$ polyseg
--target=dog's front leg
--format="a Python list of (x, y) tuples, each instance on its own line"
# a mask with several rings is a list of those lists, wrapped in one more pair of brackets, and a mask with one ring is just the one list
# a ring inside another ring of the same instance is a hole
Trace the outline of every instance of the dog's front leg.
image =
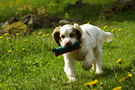
[(66, 55), (64, 55), (64, 57), (65, 65), (64, 70), (66, 74), (68, 79), (69, 79), (68, 83), (74, 82), (76, 80), (74, 70), (74, 58), (70, 56)]
[(89, 68), (91, 68), (94, 61), (93, 51), (92, 50), (90, 51), (89, 52), (85, 57), (84, 61), (83, 62), (82, 68), (87, 71), (91, 69)]

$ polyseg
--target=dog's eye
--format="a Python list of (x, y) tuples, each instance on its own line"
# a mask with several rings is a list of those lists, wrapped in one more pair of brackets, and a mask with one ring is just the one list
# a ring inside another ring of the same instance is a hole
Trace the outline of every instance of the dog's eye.
[(71, 38), (75, 36), (74, 35), (72, 32), (70, 35)]
[(61, 35), (62, 40), (64, 38), (66, 37), (63, 35)]

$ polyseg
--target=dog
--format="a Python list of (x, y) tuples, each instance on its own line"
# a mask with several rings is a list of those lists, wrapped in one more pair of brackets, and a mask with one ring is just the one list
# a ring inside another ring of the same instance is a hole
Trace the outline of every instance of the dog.
[(70, 25), (68, 24), (63, 26), (57, 27), (54, 30), (52, 34), (54, 41), (60, 46), (70, 47), (77, 41), (81, 42), (80, 43), (81, 49), (76, 50), (71, 52), (69, 52), (65, 54), (63, 54), (65, 63), (64, 70), (69, 80), (68, 82), (74, 82), (76, 80), (74, 68), (74, 61), (78, 60), (79, 61), (83, 61), (82, 68), (87, 71), (93, 66), (93, 69), (96, 69), (96, 73), (98, 74), (102, 73), (102, 44), (103, 40), (107, 42), (110, 42), (112, 40), (113, 36), (113, 34), (109, 32), (105, 32), (103, 31), (99, 28), (93, 25), (87, 24), (80, 25), (80, 27), (76, 22), (74, 25)]

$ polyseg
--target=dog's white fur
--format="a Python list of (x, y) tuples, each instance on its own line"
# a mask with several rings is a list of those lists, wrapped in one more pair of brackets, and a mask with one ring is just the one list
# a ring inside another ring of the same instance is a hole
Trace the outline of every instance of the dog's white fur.
[[(74, 60), (83, 61), (82, 69), (83, 68), (85, 70), (90, 70), (91, 66), (95, 67), (96, 71), (97, 74), (102, 73), (102, 44), (103, 40), (109, 42), (112, 40), (113, 34), (109, 32), (105, 32), (103, 31), (99, 28), (95, 26), (89, 24), (85, 24), (80, 26), (77, 24), (73, 24), (75, 25), (65, 25), (61, 27), (56, 28), (53, 33), (53, 35), (54, 39), (59, 46), (67, 46), (67, 42), (69, 45), (70, 46), (72, 46), (73, 43), (77, 41), (80, 41), (81, 45), (81, 49), (76, 50), (65, 54), (63, 55), (64, 57), (65, 64), (64, 71), (65, 71), (67, 76), (69, 80), (69, 82), (75, 81), (76, 80), (74, 70)], [(70, 34), (73, 33), (72, 37), (70, 37)], [(72, 32), (74, 31), (75, 33)], [(77, 35), (78, 34), (80, 35)]]

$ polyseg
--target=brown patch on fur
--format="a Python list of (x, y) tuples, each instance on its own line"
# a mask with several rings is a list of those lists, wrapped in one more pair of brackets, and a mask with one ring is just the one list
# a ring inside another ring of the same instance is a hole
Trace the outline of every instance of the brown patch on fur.
[(72, 38), (74, 37), (77, 38), (77, 36), (75, 32), (73, 30), (72, 34), (71, 32), (69, 36)]
[(82, 42), (81, 38), (82, 36), (82, 30), (79, 26), (78, 24), (74, 24), (73, 31), (74, 32), (75, 32), (76, 37), (78, 41)]
[(61, 46), (60, 43), (60, 28), (62, 27), (56, 27), (53, 32), (52, 35), (55, 42), (60, 46)]

